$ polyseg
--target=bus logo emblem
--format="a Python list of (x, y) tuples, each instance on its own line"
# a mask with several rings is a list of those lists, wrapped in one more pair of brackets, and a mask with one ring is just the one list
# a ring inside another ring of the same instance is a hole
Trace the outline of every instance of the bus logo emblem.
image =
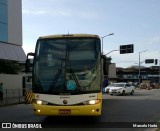
[(69, 101), (65, 100), (62, 102), (66, 105), (68, 102)]

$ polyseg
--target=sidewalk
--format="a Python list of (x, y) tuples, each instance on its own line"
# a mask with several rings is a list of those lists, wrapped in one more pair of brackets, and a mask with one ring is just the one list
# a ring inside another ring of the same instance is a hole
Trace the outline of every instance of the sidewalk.
[(0, 101), (0, 107), (5, 106), (11, 105), (24, 103), (24, 97), (22, 96), (20, 97), (16, 97), (4, 98), (3, 101)]

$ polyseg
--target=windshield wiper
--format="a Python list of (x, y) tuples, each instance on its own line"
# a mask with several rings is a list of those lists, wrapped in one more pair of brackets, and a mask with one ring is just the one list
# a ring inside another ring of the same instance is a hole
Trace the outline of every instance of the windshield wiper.
[(62, 75), (62, 70), (63, 64), (66, 64), (62, 62), (65, 60), (61, 59), (61, 63), (60, 67), (57, 72), (54, 78), (53, 79), (51, 84), (49, 88), (49, 92), (53, 90), (54, 89), (57, 82), (60, 76), (61, 73)]
[(59, 78), (62, 71), (62, 68), (58, 69), (58, 70), (53, 80), (52, 81), (52, 82), (49, 88), (49, 92), (53, 90)]
[(80, 85), (78, 80), (73, 70), (73, 69), (70, 68), (70, 72), (73, 79), (76, 83), (77, 87), (78, 87), (79, 91), (82, 91), (81, 85)]
[[(69, 43), (66, 50), (66, 65), (68, 65), (69, 64), (69, 72), (74, 81), (75, 81), (76, 85), (81, 93), (82, 90), (81, 85), (80, 85), (78, 80), (72, 68), (71, 67), (71, 63), (69, 59), (70, 45)], [(65, 71), (66, 69), (66, 67), (68, 66), (65, 66)], [(65, 74), (66, 74), (66, 73), (65, 72)], [(67, 63), (68, 63), (68, 64), (67, 64)]]

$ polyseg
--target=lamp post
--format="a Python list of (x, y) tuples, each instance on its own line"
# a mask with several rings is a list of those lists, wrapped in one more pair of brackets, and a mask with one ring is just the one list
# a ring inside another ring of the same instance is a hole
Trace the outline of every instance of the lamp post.
[(105, 55), (111, 54), (109, 53), (116, 51), (120, 51), (118, 50), (113, 50), (111, 51), (106, 54)]
[(144, 62), (141, 62), (140, 59), (140, 54), (147, 51), (148, 50), (144, 50), (144, 51), (139, 52), (139, 85), (141, 81), (141, 73), (140, 64)]
[(102, 55), (103, 53), (103, 38), (108, 37), (106, 36), (114, 35), (114, 33), (109, 33), (111, 34), (106, 35), (102, 37), (101, 36), (102, 42)]

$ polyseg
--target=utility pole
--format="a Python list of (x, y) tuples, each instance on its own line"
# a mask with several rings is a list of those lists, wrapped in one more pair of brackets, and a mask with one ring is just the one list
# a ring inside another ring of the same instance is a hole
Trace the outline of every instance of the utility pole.
[(141, 66), (140, 68), (141, 63), (140, 58), (140, 54), (147, 51), (146, 49), (145, 51), (139, 52), (139, 85), (141, 82), (141, 68), (140, 70)]

